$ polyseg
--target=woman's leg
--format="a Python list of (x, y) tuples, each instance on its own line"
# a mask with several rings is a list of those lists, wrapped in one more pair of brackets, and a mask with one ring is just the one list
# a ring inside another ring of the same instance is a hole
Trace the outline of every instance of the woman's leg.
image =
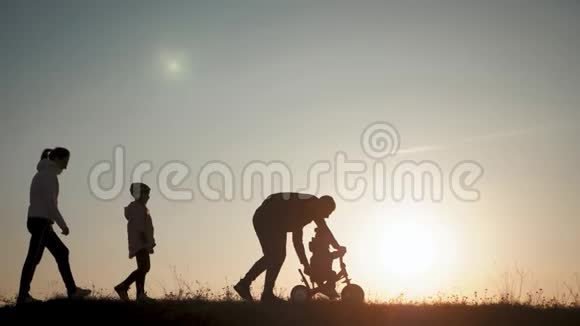
[(56, 233), (50, 227), (45, 235), (45, 239), (46, 247), (51, 253), (54, 257), (57, 263), (59, 271), (67, 289), (67, 292), (69, 296), (73, 294), (77, 291), (77, 287), (70, 267), (69, 258), (69, 250), (66, 246), (60, 239)]
[(19, 299), (26, 299), (29, 295), (30, 287), (35, 271), (36, 267), (41, 260), (45, 246), (45, 234), (50, 227), (50, 223), (47, 219), (33, 218), (29, 218), (27, 222), (27, 227), (31, 235), (28, 252), (22, 271), (19, 292)]

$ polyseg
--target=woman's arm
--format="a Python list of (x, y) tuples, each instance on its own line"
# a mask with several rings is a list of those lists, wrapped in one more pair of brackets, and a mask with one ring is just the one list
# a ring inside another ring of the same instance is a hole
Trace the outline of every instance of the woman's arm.
[(44, 178), (45, 182), (44, 187), (46, 194), (47, 206), (50, 216), (47, 216), (51, 219), (59, 226), (64, 233), (68, 234), (68, 227), (58, 207), (58, 202), (59, 184), (58, 179), (56, 175), (49, 175)]

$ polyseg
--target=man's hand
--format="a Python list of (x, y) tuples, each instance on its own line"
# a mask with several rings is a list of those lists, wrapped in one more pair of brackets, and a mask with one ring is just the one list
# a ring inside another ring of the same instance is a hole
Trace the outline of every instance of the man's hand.
[(304, 273), (307, 275), (311, 275), (311, 268), (309, 264), (308, 263), (303, 265)]
[(308, 266), (308, 260), (306, 256), (304, 246), (302, 242), (302, 235), (303, 237), (302, 229), (298, 229), (293, 232), (292, 237), (294, 247), (299, 260), (304, 267)]
[(62, 230), (62, 235), (67, 236), (69, 235), (70, 231), (68, 227), (69, 226), (65, 226)]

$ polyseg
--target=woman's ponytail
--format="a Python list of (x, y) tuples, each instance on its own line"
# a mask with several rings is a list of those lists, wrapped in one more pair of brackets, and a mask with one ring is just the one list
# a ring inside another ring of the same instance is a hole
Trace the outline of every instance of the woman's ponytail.
[(44, 159), (48, 159), (50, 154), (52, 151), (52, 149), (44, 149), (41, 155), (41, 160)]

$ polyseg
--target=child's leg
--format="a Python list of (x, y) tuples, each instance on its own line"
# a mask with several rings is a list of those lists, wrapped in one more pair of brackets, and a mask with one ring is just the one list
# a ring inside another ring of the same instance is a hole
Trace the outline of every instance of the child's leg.
[(336, 290), (336, 282), (331, 281), (333, 280), (327, 280), (322, 287), (323, 288), (323, 292), (322, 293), (326, 295), (331, 299), (335, 299), (339, 297), (341, 297), (340, 296)]
[(148, 250), (142, 250), (136, 256), (138, 267), (136, 278), (137, 296), (145, 294), (144, 287), (146, 276), (150, 269), (150, 256)]
[(124, 290), (128, 290), (133, 283), (136, 282), (139, 272), (138, 268), (137, 270), (133, 271), (124, 281), (119, 284), (116, 288), (120, 288)]
[(141, 268), (142, 262), (140, 263), (141, 260), (143, 260), (143, 252), (144, 252), (148, 255), (145, 251), (141, 251), (137, 253), (136, 257), (137, 265), (137, 269), (132, 272), (124, 281), (117, 286), (126, 290), (128, 290), (132, 284), (138, 282), (139, 278), (142, 273)]

